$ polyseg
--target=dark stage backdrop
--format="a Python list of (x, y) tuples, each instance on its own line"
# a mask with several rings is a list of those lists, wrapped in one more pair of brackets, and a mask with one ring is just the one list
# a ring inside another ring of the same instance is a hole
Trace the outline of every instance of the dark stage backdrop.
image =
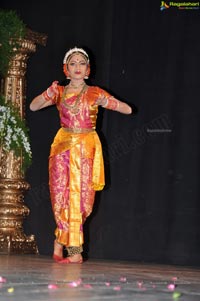
[(131, 116), (123, 115), (115, 112), (100, 110), (98, 130), (103, 145), (107, 185), (103, 192), (97, 194), (94, 211), (85, 225), (85, 251), (90, 258), (139, 261), (188, 265), (200, 265), (200, 213), (199, 192), (200, 110), (200, 41), (199, 37), (200, 27), (200, 10), (180, 10), (174, 7), (160, 11), (161, 1), (112, 0), (68, 1), (56, 1), (53, 5), (35, 1), (21, 1), (1, 0), (1, 7), (16, 10), (28, 27), (35, 31), (48, 34), (47, 47), (37, 46), (37, 52), (29, 57), (27, 75), (27, 111), (26, 115), (29, 128), (33, 155), (33, 163), (27, 174), (27, 179), (31, 186), (25, 197), (25, 201), (32, 212), (23, 225), (27, 234), (34, 234), (41, 254), (52, 255), (55, 225), (51, 208), (48, 186), (48, 158), (50, 146), (54, 136), (59, 127), (58, 115), (55, 107), (36, 112), (30, 112), (29, 105), (33, 97), (45, 90), (55, 79), (64, 84), (65, 80), (62, 70), (62, 61), (66, 50), (76, 45), (86, 47), (91, 55), (93, 70), (91, 83), (102, 87), (133, 106), (136, 113)]

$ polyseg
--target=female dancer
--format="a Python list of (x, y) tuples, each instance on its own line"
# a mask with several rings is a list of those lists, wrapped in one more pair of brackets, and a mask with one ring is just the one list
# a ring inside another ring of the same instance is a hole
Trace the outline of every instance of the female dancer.
[[(55, 238), (53, 259), (60, 263), (82, 263), (83, 259), (81, 254), (83, 250), (82, 247), (84, 241), (83, 234), (83, 224), (92, 211), (95, 195), (95, 191), (102, 190), (104, 186), (104, 169), (101, 144), (98, 136), (95, 130), (98, 110), (98, 106), (129, 115), (132, 111), (131, 107), (125, 103), (116, 99), (104, 90), (97, 86), (88, 86), (85, 81), (88, 77), (90, 73), (90, 66), (89, 57), (87, 53), (84, 49), (75, 47), (66, 53), (63, 62), (63, 69), (66, 76), (70, 81), (65, 87), (60, 85), (55, 80), (50, 87), (41, 94), (34, 98), (30, 105), (31, 111), (36, 111), (51, 105), (56, 105), (59, 112), (61, 128), (58, 131), (51, 146), (49, 161), (49, 183), (52, 207), (57, 227), (55, 231)], [(68, 254), (67, 258), (63, 258), (63, 247), (66, 247)]]

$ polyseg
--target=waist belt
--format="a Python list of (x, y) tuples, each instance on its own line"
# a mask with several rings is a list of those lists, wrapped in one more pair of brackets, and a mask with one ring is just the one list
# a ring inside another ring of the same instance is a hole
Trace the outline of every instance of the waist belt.
[(95, 131), (94, 129), (90, 128), (68, 128), (62, 127), (63, 130), (70, 133), (86, 133)]

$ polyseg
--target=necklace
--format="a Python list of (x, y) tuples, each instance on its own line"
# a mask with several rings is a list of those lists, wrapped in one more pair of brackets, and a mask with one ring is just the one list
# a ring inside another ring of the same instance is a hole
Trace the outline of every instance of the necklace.
[(65, 99), (69, 85), (66, 86), (63, 92), (62, 98), (61, 101), (66, 108), (72, 112), (70, 113), (77, 114), (79, 113), (79, 109), (78, 106), (80, 102), (80, 99), (84, 91), (86, 90), (87, 86), (84, 82), (84, 85), (82, 89), (78, 95), (77, 94), (76, 99), (74, 103), (74, 104), (71, 105), (67, 104), (66, 99)]
[(73, 89), (77, 89), (86, 84), (85, 83), (84, 81), (78, 85), (76, 85), (71, 82), (69, 83), (69, 87), (72, 87)]

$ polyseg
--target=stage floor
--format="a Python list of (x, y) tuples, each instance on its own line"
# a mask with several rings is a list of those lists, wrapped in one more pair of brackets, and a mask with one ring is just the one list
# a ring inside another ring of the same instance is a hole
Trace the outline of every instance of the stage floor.
[(130, 262), (123, 262), (99, 260), (91, 260), (85, 261), (82, 265), (78, 264), (59, 264), (54, 262), (50, 257), (37, 255), (0, 255), (0, 300), (5, 301), (11, 300), (18, 301), (55, 300), (53, 301), (70, 300), (80, 300), (84, 301), (93, 300), (111, 300), (152, 301), (200, 301), (200, 268), (150, 264), (141, 264)]

